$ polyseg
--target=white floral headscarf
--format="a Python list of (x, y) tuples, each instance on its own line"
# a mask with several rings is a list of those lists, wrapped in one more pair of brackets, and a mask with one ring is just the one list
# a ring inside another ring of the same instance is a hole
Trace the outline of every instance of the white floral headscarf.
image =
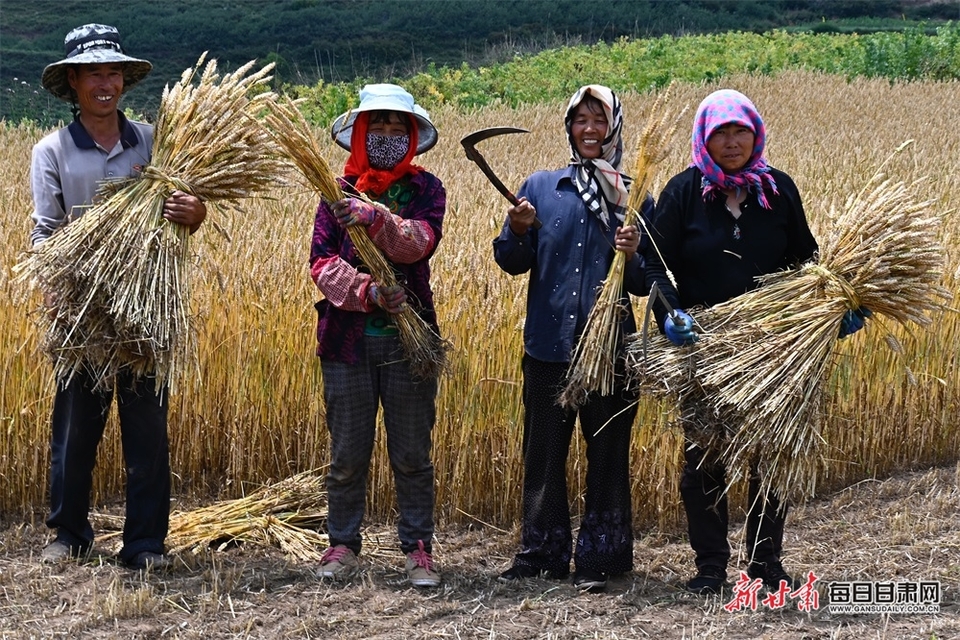
[[(619, 221), (624, 221), (630, 178), (620, 172), (623, 152), (622, 130), (623, 118), (621, 103), (611, 89), (601, 85), (587, 85), (580, 88), (571, 99), (568, 105), (565, 118), (565, 126), (572, 153), (571, 164), (576, 165), (575, 183), (586, 205), (600, 220), (605, 228), (609, 228), (609, 219), (611, 214)], [(588, 95), (598, 99), (602, 105), (608, 122), (607, 134), (601, 145), (601, 157), (592, 159), (581, 157), (572, 136), (572, 122), (577, 108)]]

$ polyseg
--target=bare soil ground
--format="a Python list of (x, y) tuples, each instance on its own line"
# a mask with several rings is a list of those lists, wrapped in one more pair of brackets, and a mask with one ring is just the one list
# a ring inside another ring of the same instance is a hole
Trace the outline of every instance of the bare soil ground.
[[(522, 639), (627, 638), (912, 639), (960, 638), (960, 490), (960, 469), (952, 467), (904, 474), (882, 481), (867, 481), (792, 511), (788, 519), (785, 566), (798, 575), (813, 571), (820, 580), (820, 608), (801, 612), (792, 600), (784, 608), (728, 611), (731, 594), (704, 598), (684, 593), (681, 588), (693, 565), (685, 537), (651, 533), (635, 542), (635, 572), (612, 580), (605, 594), (580, 594), (569, 584), (534, 579), (522, 585), (502, 585), (495, 578), (515, 553), (519, 533), (488, 528), (440, 527), (434, 552), (445, 578), (440, 589), (418, 590), (405, 583), (401, 553), (394, 551), (392, 526), (371, 526), (366, 533), (371, 551), (363, 553), (363, 571), (349, 582), (333, 583), (318, 580), (311, 566), (291, 561), (272, 548), (237, 547), (203, 554), (178, 556), (171, 572), (141, 574), (118, 566), (111, 548), (99, 548), (90, 560), (50, 567), (37, 563), (37, 555), (49, 537), (42, 523), (6, 523), (0, 531), (0, 638), (196, 639), (297, 638), (389, 639), (448, 638)], [(827, 611), (825, 593), (829, 581), (920, 582), (941, 581), (941, 601), (939, 614), (843, 615)]]

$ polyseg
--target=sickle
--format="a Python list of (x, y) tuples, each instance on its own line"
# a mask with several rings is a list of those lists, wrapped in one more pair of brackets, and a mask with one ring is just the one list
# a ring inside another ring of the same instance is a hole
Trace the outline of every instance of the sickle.
[[(520, 128), (502, 126), (483, 129), (474, 132), (461, 139), (461, 143), (464, 148), (467, 158), (476, 164), (488, 179), (509, 202), (514, 205), (520, 204), (518, 199), (502, 182), (491, 169), (482, 155), (476, 148), (476, 144), (482, 141), (495, 136), (512, 133), (526, 133), (530, 131)], [(538, 229), (543, 225), (539, 219), (535, 218), (533, 228)]]

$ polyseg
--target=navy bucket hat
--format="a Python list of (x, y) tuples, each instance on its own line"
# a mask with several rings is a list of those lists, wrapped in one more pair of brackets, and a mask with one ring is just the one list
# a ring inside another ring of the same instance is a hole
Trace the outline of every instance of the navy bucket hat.
[(67, 78), (67, 70), (70, 65), (122, 63), (124, 80), (123, 93), (127, 91), (145, 77), (153, 69), (150, 62), (128, 56), (123, 51), (117, 29), (111, 26), (92, 23), (71, 30), (66, 36), (64, 41), (66, 56), (63, 60), (48, 65), (42, 73), (41, 84), (56, 97), (65, 101), (73, 101), (73, 93)]

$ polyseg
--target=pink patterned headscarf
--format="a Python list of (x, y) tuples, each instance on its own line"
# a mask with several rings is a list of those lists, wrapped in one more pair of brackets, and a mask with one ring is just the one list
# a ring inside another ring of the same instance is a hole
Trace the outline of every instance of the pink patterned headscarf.
[[(765, 128), (762, 118), (753, 103), (743, 94), (734, 90), (718, 90), (706, 97), (700, 104), (693, 124), (692, 145), (693, 166), (699, 168), (703, 174), (703, 196), (705, 200), (717, 194), (722, 189), (756, 191), (760, 205), (769, 210), (770, 206), (764, 193), (765, 186), (775, 194), (779, 193), (763, 153), (765, 146)], [(718, 128), (733, 123), (747, 127), (755, 134), (755, 141), (753, 151), (745, 166), (734, 175), (727, 175), (711, 157), (707, 149), (707, 143), (710, 137)]]

